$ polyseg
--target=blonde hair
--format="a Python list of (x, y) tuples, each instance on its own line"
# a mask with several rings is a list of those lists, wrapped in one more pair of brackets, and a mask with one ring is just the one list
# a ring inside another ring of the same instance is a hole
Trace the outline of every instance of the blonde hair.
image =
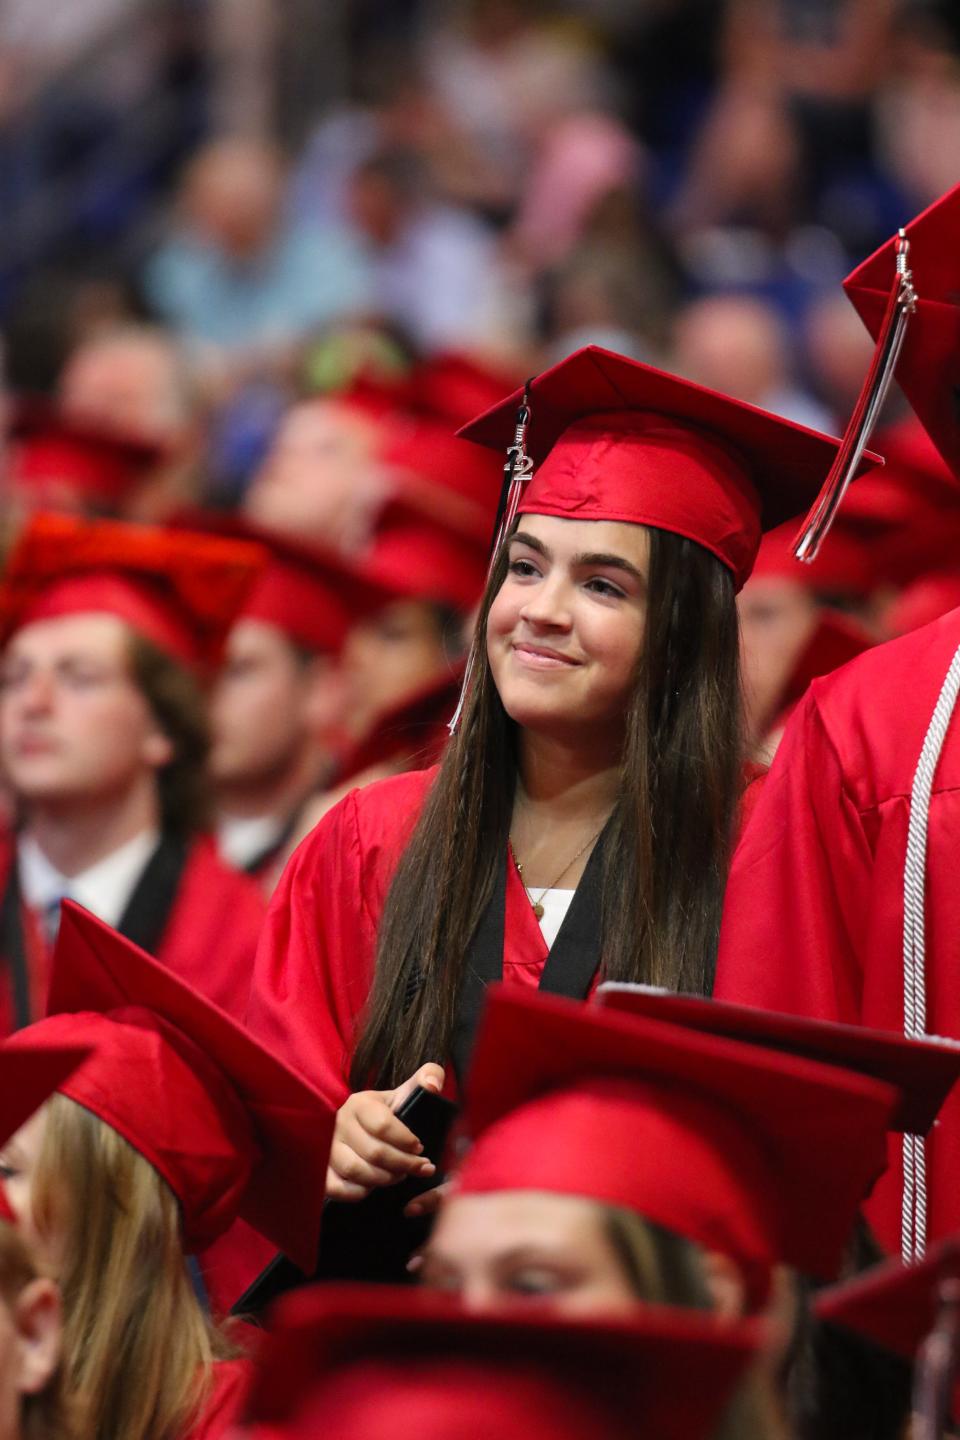
[(177, 1440), (201, 1409), (211, 1384), (213, 1362), (232, 1353), (225, 1335), (210, 1323), (195, 1295), (182, 1250), (178, 1200), (153, 1166), (108, 1124), (59, 1093), (48, 1102), (47, 1123), (33, 1186), (34, 1223), (40, 1234), (63, 1237), (58, 1276), (64, 1300), (64, 1365), (67, 1393), (77, 1405), (85, 1431), (101, 1440)]
[[(63, 1367), (59, 1364), (41, 1391), (23, 1396), (20, 1411), (20, 1435), (23, 1440), (70, 1440), (74, 1433), (65, 1399)], [(41, 1276), (24, 1238), (9, 1223), (0, 1223), (0, 1299), (12, 1309), (24, 1290)]]

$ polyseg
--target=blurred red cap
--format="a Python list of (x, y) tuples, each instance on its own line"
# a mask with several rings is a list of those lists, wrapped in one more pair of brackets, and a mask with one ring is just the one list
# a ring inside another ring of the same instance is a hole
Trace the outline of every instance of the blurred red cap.
[[(739, 589), (751, 571), (762, 533), (804, 511), (829, 469), (839, 444), (836, 440), (663, 371), (591, 345), (537, 376), (530, 385), (530, 419), (526, 445), (536, 467), (520, 501), (520, 511), (579, 519), (625, 521), (663, 529), (696, 541), (728, 566)], [(504, 452), (513, 441), (520, 390), (460, 430), (464, 437)], [(865, 455), (860, 469), (875, 462)]]
[(666, 1308), (642, 1308), (627, 1321), (600, 1317), (577, 1322), (523, 1306), (482, 1314), (466, 1313), (452, 1297), (430, 1291), (373, 1287), (319, 1287), (293, 1294), (278, 1306), (263, 1352), (248, 1411), (251, 1438), (334, 1436), (339, 1440), (489, 1440), (623, 1440), (640, 1434), (662, 1440), (696, 1440), (712, 1431), (730, 1395), (762, 1343), (762, 1330), (748, 1323), (719, 1326), (712, 1317)]
[(47, 1018), (12, 1036), (4, 1045), (12, 1051), (84, 1045), (96, 1050), (83, 1067), (57, 1084), (57, 1089), (114, 1128), (156, 1168), (181, 1202), (185, 1249), (202, 1250), (241, 1216), (308, 1272), (315, 1264), (328, 1155), (335, 1117), (317, 1092), (218, 1007), (183, 983), (175, 974), (78, 905), (65, 900), (53, 959)]
[(36, 621), (86, 612), (105, 612), (116, 616), (159, 647), (187, 665), (213, 666), (218, 661), (225, 638), (263, 564), (264, 554), (258, 547), (232, 540), (110, 521), (41, 514), (29, 521), (11, 553), (0, 587), (0, 642), (5, 643), (16, 629)]

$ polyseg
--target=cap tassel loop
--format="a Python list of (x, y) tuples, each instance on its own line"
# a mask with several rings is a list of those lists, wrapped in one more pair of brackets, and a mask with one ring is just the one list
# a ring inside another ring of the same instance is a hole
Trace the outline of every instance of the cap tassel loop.
[[(517, 411), (514, 438), (506, 453), (503, 480), (487, 575), (489, 581), (502, 546), (513, 528), (523, 490), (533, 474), (533, 461), (526, 451), (526, 438), (531, 416), (529, 397), (531, 379), (525, 383), (522, 399)], [(475, 636), (469, 652), (458, 702), (453, 716), (448, 725), (450, 736), (456, 734), (461, 720), (475, 666), (477, 641)]]
[(821, 546), (833, 523), (837, 510), (858, 467), (887, 396), (901, 352), (909, 319), (916, 309), (917, 298), (908, 264), (910, 243), (901, 227), (896, 241), (896, 271), (871, 365), (835, 459), (818, 496), (794, 542), (793, 551), (796, 560), (809, 564), (816, 560)]

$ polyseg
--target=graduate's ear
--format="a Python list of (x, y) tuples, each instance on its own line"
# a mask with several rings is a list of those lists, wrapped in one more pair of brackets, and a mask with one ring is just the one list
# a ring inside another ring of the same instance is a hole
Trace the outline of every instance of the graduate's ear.
[(726, 1255), (711, 1251), (705, 1251), (703, 1257), (704, 1276), (713, 1308), (719, 1318), (730, 1321), (742, 1318), (746, 1312), (746, 1288), (742, 1274), (736, 1262)]
[(13, 1317), (15, 1326), (18, 1361), (17, 1388), (22, 1395), (32, 1395), (41, 1392), (50, 1380), (60, 1360), (62, 1335), (62, 1316), (60, 1292), (53, 1280), (41, 1277), (34, 1280), (24, 1287), (13, 1304)]

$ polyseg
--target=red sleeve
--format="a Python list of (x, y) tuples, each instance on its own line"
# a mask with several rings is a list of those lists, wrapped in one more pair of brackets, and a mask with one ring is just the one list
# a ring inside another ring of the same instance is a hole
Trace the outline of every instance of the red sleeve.
[(366, 875), (357, 814), (357, 792), (352, 792), (323, 818), (290, 859), (270, 904), (257, 953), (247, 1019), (250, 1030), (308, 1078), (335, 1108), (349, 1095), (348, 1071), (356, 1036), (357, 1022), (367, 997), (373, 970), (377, 923), (365, 899), (365, 886), (375, 878)]
[(837, 751), (826, 729), (815, 692), (808, 695), (791, 720), (736, 851), (727, 888), (714, 994), (724, 1000), (833, 1020), (854, 1021), (859, 1017), (862, 982), (862, 956), (858, 948), (866, 935), (873, 859), (858, 811), (850, 795)]

